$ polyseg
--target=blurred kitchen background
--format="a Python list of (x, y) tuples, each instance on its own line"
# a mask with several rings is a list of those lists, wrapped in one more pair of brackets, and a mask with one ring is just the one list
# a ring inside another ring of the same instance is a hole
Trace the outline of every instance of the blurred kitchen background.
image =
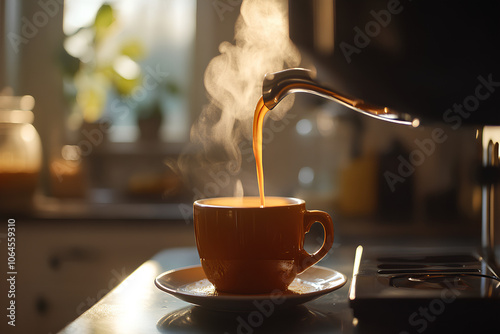
[[(220, 54), (219, 46), (223, 41), (233, 42), (241, 1), (139, 0), (46, 0), (36, 1), (0, 0), (0, 88), (4, 105), (0, 113), (0, 190), (2, 227), (8, 218), (16, 218), (18, 231), (19, 295), (19, 322), (34, 319), (35, 332), (56, 331), (80, 314), (144, 261), (163, 248), (195, 245), (190, 219), (192, 202), (197, 198), (232, 195), (241, 187), (246, 195), (258, 195), (250, 138), (240, 137), (237, 144), (241, 152), (240, 172), (213, 170), (203, 179), (196, 170), (200, 146), (190, 143), (191, 128), (209, 101), (204, 84), (204, 73), (210, 61)], [(444, 234), (472, 244), (480, 239), (481, 188), (475, 176), (480, 162), (480, 144), (476, 128), (464, 126), (454, 129), (445, 125), (411, 128), (365, 117), (334, 103), (311, 96), (296, 96), (293, 107), (281, 118), (269, 119), (264, 130), (264, 163), (266, 194), (305, 198), (308, 208), (328, 211), (333, 216), (338, 242), (397, 242), (438, 240)], [(446, 140), (423, 149), (417, 142), (429, 143), (436, 128), (442, 129)], [(320, 68), (306, 52), (301, 52), (300, 65), (322, 73)], [(21, 130), (17, 125), (30, 123), (30, 108), (34, 114), (33, 126)], [(11, 110), (26, 109), (16, 124)], [(216, 152), (212, 152), (215, 160), (225, 162)], [(7, 96), (26, 96), (35, 98), (15, 99)], [(189, 165), (191, 174), (185, 172), (185, 164)], [(318, 9), (326, 2), (317, 0)]]
[[(256, 182), (250, 138), (239, 138), (242, 171), (225, 176), (214, 173), (203, 183), (195, 184), (178, 165), (179, 156), (193, 155), (198, 148), (189, 146), (191, 127), (208, 101), (202, 78), (208, 63), (219, 54), (219, 43), (234, 41), (234, 26), (239, 14), (239, 3), (235, 4), (153, 0), (144, 5), (136, 1), (63, 1), (42, 2), (3, 1), (1, 88), (5, 87), (3, 95), (34, 96), (34, 126), (41, 139), (41, 160), (32, 210), (26, 204), (16, 213), (42, 218), (134, 218), (149, 219), (186, 218), (178, 204), (189, 204), (196, 198), (234, 194), (227, 187), (242, 178), (245, 194), (256, 195)], [(422, 228), (432, 228), (441, 224), (455, 224), (476, 220), (479, 210), (479, 188), (473, 182), (477, 151), (476, 128), (454, 129), (441, 125), (413, 129), (360, 116), (341, 106), (315, 97), (298, 95), (292, 110), (280, 119), (270, 119), (264, 132), (264, 159), (267, 194), (300, 196), (328, 208), (347, 218), (374, 218), (382, 224), (392, 220), (415, 224)], [(418, 143), (434, 141), (432, 131), (437, 128), (444, 130), (444, 143), (435, 142), (427, 149)], [(316, 69), (314, 61), (302, 53), (301, 66)], [(408, 172), (399, 175), (398, 168), (402, 163)]]

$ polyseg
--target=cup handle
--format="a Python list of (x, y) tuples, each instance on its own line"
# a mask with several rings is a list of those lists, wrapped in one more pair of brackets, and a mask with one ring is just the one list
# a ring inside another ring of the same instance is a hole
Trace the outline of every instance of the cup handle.
[(328, 252), (331, 248), (333, 244), (334, 234), (333, 223), (331, 218), (329, 214), (325, 212), (316, 210), (312, 210), (310, 211), (306, 211), (304, 217), (304, 229), (305, 233), (308, 233), (313, 223), (318, 222), (323, 226), (325, 237), (322, 245), (320, 249), (313, 254), (309, 254), (308, 252), (303, 249), (302, 250), (299, 256), (299, 260), (297, 268), (297, 273), (300, 273), (316, 263), (324, 257)]

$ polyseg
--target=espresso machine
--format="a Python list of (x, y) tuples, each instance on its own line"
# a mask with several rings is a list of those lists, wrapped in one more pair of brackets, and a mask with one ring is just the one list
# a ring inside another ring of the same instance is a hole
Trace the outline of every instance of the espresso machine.
[(302, 69), (290, 69), (266, 75), (263, 85), (263, 100), (270, 110), (289, 93), (309, 93), (329, 99), (367, 116), (411, 127), (449, 126), (455, 129), (463, 126), (474, 127), (482, 147), (482, 166), (478, 166), (477, 181), (481, 183), (482, 199), (481, 245), (473, 249), (459, 248), (443, 249), (387, 247), (379, 248), (367, 248), (360, 245), (356, 251), (349, 297), (349, 301), (358, 322), (369, 328), (372, 322), (397, 324), (405, 332), (422, 332), (432, 327), (441, 332), (452, 324), (463, 330), (472, 317), (476, 323), (487, 324), (494, 320), (500, 305), (500, 293), (499, 264), (495, 256), (495, 235), (494, 230), (499, 204), (495, 194), (500, 177), (499, 147), (500, 139), (500, 23), (497, 16), (500, 11), (500, 2), (414, 1), (382, 1), (316, 0), (312, 1), (289, 1), (290, 37), (305, 55), (314, 60), (315, 73)]

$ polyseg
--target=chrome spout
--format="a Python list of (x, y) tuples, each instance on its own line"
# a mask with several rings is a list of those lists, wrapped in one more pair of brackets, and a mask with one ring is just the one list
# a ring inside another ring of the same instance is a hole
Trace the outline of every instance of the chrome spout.
[(386, 107), (377, 106), (366, 103), (362, 100), (344, 96), (325, 86), (315, 81), (310, 70), (298, 68), (293, 68), (277, 72), (266, 74), (264, 79), (262, 96), (265, 104), (268, 109), (273, 109), (283, 98), (292, 93), (308, 93), (332, 100), (360, 113), (379, 119), (399, 124), (410, 125), (414, 127), (419, 126), (420, 122), (418, 118), (413, 118), (408, 114), (396, 112)]

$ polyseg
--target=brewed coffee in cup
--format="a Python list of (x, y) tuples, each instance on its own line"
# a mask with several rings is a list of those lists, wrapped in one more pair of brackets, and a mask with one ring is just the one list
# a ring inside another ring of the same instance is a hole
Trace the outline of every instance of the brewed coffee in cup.
[[(217, 291), (238, 294), (253, 294), (285, 291), (297, 274), (302, 272), (325, 256), (333, 244), (333, 224), (331, 218), (325, 211), (307, 211), (304, 200), (293, 198), (266, 196), (266, 206), (262, 208), (259, 197), (228, 197), (197, 200), (194, 204), (194, 223), (196, 242), (202, 267), (208, 279), (215, 287)], [(316, 221), (324, 227), (325, 237), (322, 247), (312, 255), (303, 248), (305, 235)]]

